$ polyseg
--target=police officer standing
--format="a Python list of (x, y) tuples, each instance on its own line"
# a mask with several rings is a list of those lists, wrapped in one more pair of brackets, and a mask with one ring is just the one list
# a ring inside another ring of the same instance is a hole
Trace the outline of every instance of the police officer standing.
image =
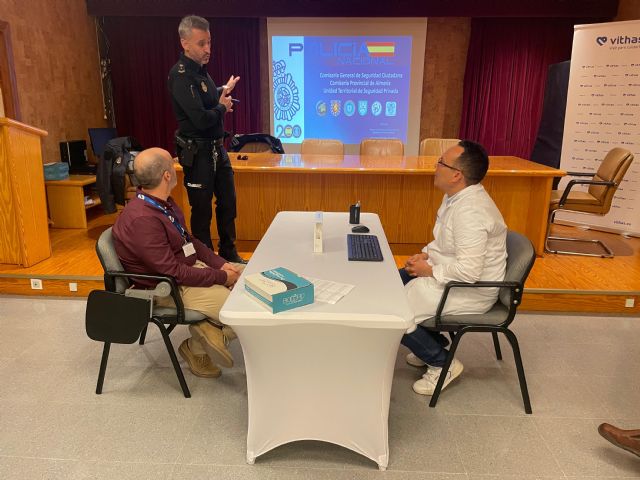
[(235, 245), (236, 197), (232, 167), (228, 155), (223, 146), (224, 134), (223, 118), (225, 113), (233, 111), (231, 92), (240, 78), (232, 75), (225, 86), (217, 88), (205, 68), (211, 57), (211, 39), (208, 20), (197, 16), (187, 16), (182, 19), (178, 28), (181, 45), (184, 51), (169, 73), (168, 86), (178, 124), (176, 139), (178, 157), (184, 171), (184, 181), (191, 207), (191, 230), (193, 235), (213, 249), (210, 232), (212, 216), (212, 200), (214, 193), (216, 198), (216, 220), (219, 237), (218, 254), (229, 262), (246, 263), (238, 254)]

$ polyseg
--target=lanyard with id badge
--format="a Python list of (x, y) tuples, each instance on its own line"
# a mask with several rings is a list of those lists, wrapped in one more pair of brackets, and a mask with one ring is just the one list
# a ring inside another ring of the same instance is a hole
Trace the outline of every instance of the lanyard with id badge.
[(189, 236), (184, 228), (168, 210), (167, 208), (161, 205), (153, 199), (139, 192), (138, 197), (161, 211), (171, 222), (176, 228), (182, 237), (185, 243), (182, 247), (183, 252), (186, 257), (190, 256), (196, 253), (195, 248), (192, 242), (188, 241)]

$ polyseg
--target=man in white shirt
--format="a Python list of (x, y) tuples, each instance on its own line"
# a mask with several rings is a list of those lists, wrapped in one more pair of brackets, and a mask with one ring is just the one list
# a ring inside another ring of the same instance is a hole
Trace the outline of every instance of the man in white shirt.
[[(491, 198), (480, 183), (488, 170), (488, 157), (483, 147), (471, 141), (464, 140), (443, 153), (437, 164), (433, 184), (445, 193), (434, 226), (434, 240), (423, 248), (422, 252), (409, 258), (400, 273), (410, 305), (414, 312), (416, 325), (435, 314), (446, 284), (450, 281), (461, 281), (469, 283), (480, 281), (503, 281), (507, 262), (506, 241), (507, 228), (500, 212)], [(428, 366), (427, 372), (413, 386), (414, 392), (425, 395), (432, 395), (448, 353), (444, 348), (448, 343), (445, 337), (417, 325), (414, 330), (404, 335), (401, 343), (412, 351), (407, 356), (407, 363), (417, 367)], [(494, 305), (498, 296), (498, 288), (468, 288), (450, 290), (442, 314), (477, 314), (486, 312)], [(454, 358), (442, 388), (462, 373), (463, 367), (461, 362)]]

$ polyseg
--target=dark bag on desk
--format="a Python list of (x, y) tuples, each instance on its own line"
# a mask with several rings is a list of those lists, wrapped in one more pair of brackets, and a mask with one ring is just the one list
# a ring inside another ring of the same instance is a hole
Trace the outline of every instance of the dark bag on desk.
[(245, 134), (243, 135), (235, 134), (230, 144), (230, 151), (237, 152), (242, 151), (242, 148), (246, 145), (254, 142), (267, 144), (270, 149), (273, 153), (281, 154), (285, 153), (280, 140), (268, 134), (258, 133), (251, 134)]
[(125, 175), (129, 175), (133, 185), (137, 185), (137, 181), (132, 172), (132, 163), (137, 153), (143, 149), (139, 142), (134, 137), (118, 137), (107, 142), (103, 155), (98, 164), (97, 176), (96, 181), (98, 191), (105, 213), (114, 213), (116, 210), (116, 204), (125, 205), (125, 199), (126, 189), (125, 182)]

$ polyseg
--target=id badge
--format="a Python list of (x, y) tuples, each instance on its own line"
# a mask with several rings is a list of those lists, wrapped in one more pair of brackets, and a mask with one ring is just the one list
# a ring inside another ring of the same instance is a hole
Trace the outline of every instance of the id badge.
[(195, 247), (194, 246), (192, 242), (187, 242), (189, 243), (184, 244), (182, 248), (184, 253), (186, 257), (190, 256), (196, 253)]

